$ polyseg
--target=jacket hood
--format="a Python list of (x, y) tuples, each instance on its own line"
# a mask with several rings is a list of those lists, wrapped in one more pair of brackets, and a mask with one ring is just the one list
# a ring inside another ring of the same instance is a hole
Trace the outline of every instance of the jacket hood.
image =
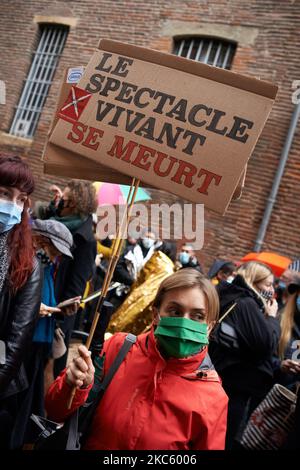
[(260, 308), (264, 306), (262, 301), (255, 292), (255, 291), (248, 286), (244, 279), (241, 275), (237, 275), (234, 280), (231, 284), (223, 284), (219, 286), (218, 291), (220, 299), (220, 311), (222, 312), (228, 307), (239, 299), (246, 298), (250, 298), (254, 299)]
[(165, 359), (161, 354), (157, 346), (156, 339), (154, 335), (154, 326), (152, 326), (150, 333), (143, 334), (138, 336), (138, 341), (142, 350), (144, 354), (148, 356), (152, 361), (157, 363), (159, 369), (163, 369), (175, 374), (184, 376), (186, 374), (193, 373), (199, 369), (199, 366), (203, 361), (207, 353), (207, 347), (206, 347), (196, 354), (185, 358), (171, 358)]
[(199, 353), (191, 356), (179, 359), (173, 358), (165, 359), (161, 354), (157, 346), (156, 339), (154, 335), (154, 326), (152, 326), (151, 331), (147, 333), (138, 336), (138, 341), (143, 352), (152, 362), (156, 363), (156, 370), (164, 370), (182, 377), (189, 380), (220, 382), (220, 379), (212, 364), (207, 351), (207, 347), (203, 348)]

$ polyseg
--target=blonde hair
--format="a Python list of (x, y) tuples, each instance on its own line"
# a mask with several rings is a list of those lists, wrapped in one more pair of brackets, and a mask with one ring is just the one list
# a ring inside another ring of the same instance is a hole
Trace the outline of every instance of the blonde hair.
[(207, 317), (206, 319), (208, 323), (216, 321), (218, 319), (219, 311), (219, 298), (215, 288), (212, 284), (210, 280), (193, 268), (186, 268), (180, 270), (169, 276), (162, 282), (158, 290), (155, 298), (153, 302), (153, 307), (159, 308), (166, 293), (172, 290), (197, 287), (202, 291), (205, 297), (207, 305)]
[(268, 276), (273, 275), (272, 269), (262, 263), (252, 261), (242, 265), (238, 268), (237, 273), (241, 275), (244, 279), (246, 283), (257, 295), (263, 302), (264, 306), (266, 306), (266, 300), (262, 297), (257, 289), (256, 284), (257, 284), (265, 280)]
[(282, 313), (280, 324), (281, 326), (281, 334), (279, 342), (279, 355), (280, 359), (284, 359), (284, 353), (287, 346), (291, 338), (291, 335), (294, 323), (294, 318), (296, 307), (296, 299), (298, 295), (298, 292), (294, 292), (296, 293), (290, 295)]

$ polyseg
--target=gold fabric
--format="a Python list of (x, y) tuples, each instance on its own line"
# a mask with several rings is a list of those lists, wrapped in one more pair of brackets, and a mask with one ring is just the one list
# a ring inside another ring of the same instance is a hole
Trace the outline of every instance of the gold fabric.
[(156, 295), (158, 288), (163, 280), (174, 272), (174, 264), (167, 255), (159, 251), (155, 252), (140, 272), (137, 280), (131, 289), (131, 291), (123, 303), (113, 315), (107, 329), (108, 332), (113, 333), (121, 331), (128, 332), (138, 335), (147, 327), (152, 323), (152, 314), (151, 305)]
[[(104, 258), (105, 258), (109, 259), (112, 255), (113, 250), (116, 239), (114, 239), (113, 238), (111, 247), (108, 247), (104, 245), (98, 240), (97, 243), (97, 254), (102, 254)], [(124, 248), (125, 244), (125, 239), (121, 242), (122, 245), (122, 247), (121, 252)]]

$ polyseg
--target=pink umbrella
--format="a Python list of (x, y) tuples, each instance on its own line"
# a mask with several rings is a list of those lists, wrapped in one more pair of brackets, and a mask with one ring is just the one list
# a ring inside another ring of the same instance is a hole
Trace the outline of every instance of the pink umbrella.
[[(98, 205), (111, 205), (126, 204), (127, 198), (130, 188), (129, 186), (117, 184), (97, 182), (92, 183), (96, 189), (97, 195)], [(141, 188), (139, 188), (136, 195), (135, 201), (141, 201), (150, 200), (151, 198), (145, 190)]]

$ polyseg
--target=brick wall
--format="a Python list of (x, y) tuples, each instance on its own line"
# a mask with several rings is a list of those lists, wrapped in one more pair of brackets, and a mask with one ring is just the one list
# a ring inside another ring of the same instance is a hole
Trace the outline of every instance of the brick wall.
[[(2, 0), (0, 14), (0, 80), (5, 80), (7, 87), (7, 106), (0, 105), (0, 132), (8, 131), (30, 63), (37, 35), (37, 24), (32, 21), (35, 15), (73, 17), (78, 20), (76, 27), (71, 27), (65, 48), (54, 78), (34, 139), (30, 146), (4, 144), (0, 142), (0, 151), (23, 154), (27, 158), (37, 179), (36, 199), (47, 199), (49, 184), (54, 181), (63, 185), (64, 180), (43, 175), (40, 160), (45, 139), (51, 120), (59, 85), (59, 80), (65, 67), (87, 63), (93, 49), (97, 45), (99, 38), (104, 37), (170, 52), (172, 48), (172, 36), (178, 34), (199, 34), (203, 33), (235, 39), (239, 43), (231, 70), (275, 82), (279, 87), (278, 98), (249, 164), (245, 188), (241, 200), (232, 203), (224, 217), (206, 211), (205, 224), (205, 244), (198, 257), (207, 267), (216, 254), (237, 258), (252, 250), (279, 160), (293, 109), (291, 98), (293, 80), (300, 79), (299, 52), (300, 9), (296, 0), (248, 0), (216, 1), (149, 0), (139, 1), (79, 0), (67, 1), (29, 0), (21, 2), (16, 0)], [(298, 125), (292, 148), (263, 246), (263, 250), (274, 250), (294, 258), (300, 255), (299, 241), (300, 211), (299, 184), (300, 178), (300, 126)], [(159, 201), (175, 200), (169, 195), (154, 191), (153, 198)]]

